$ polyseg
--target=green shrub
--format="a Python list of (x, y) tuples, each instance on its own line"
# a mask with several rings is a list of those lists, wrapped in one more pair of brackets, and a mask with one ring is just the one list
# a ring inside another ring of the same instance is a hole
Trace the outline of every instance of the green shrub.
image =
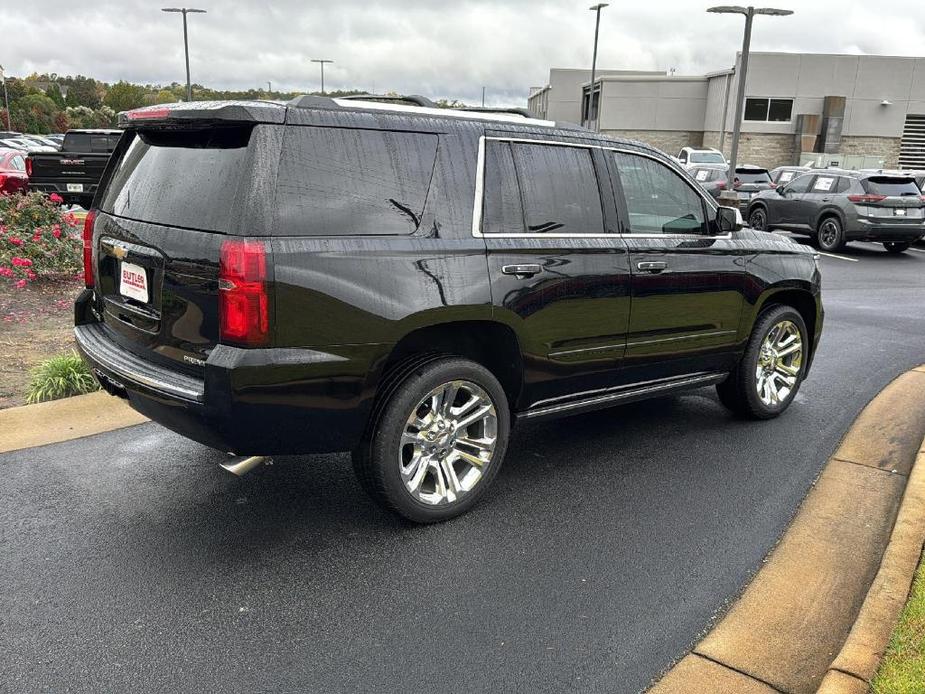
[(73, 350), (70, 354), (54, 357), (43, 362), (31, 371), (31, 381), (27, 397), (27, 403), (35, 403), (88, 393), (99, 389), (98, 385), (85, 363)]
[(63, 213), (60, 207), (61, 198), (54, 194), (47, 198), (37, 191), (28, 194), (0, 195), (0, 279), (14, 283), (19, 289), (37, 278), (79, 273), (82, 266), (82, 241), (80, 237), (80, 223), (72, 213)]

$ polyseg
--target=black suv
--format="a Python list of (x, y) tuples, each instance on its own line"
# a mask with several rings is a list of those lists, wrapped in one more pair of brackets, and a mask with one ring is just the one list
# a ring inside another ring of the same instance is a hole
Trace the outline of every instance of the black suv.
[(252, 456), (350, 450), (362, 485), (385, 506), (420, 523), (461, 514), (481, 497), (502, 463), (513, 422), (565, 415), (714, 384), (723, 403), (741, 415), (769, 419), (787, 408), (807, 374), (823, 327), (819, 273), (814, 253), (783, 237), (739, 228), (736, 210), (718, 207), (675, 162), (651, 147), (520, 115), (448, 110), (371, 101), (302, 97), (288, 104), (261, 102), (194, 103), (152, 107), (123, 114), (124, 134), (111, 160), (85, 227), (86, 288), (75, 303), (77, 344), (104, 388), (170, 429), (223, 451)]

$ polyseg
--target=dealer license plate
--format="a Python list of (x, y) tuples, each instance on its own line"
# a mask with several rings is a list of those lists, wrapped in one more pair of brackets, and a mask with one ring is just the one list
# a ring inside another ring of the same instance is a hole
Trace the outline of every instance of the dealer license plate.
[(83, 184), (79, 183), (66, 183), (67, 192), (83, 192)]
[(146, 270), (142, 267), (134, 264), (123, 262), (120, 268), (120, 293), (124, 296), (147, 304), (149, 297)]

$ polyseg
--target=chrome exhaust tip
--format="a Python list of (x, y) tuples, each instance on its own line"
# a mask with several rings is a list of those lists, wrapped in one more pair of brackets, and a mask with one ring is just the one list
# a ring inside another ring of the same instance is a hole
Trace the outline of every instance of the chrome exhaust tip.
[(234, 457), (224, 463), (220, 464), (221, 468), (239, 477), (244, 475), (253, 469), (263, 464), (270, 462), (270, 458), (266, 456), (240, 456)]

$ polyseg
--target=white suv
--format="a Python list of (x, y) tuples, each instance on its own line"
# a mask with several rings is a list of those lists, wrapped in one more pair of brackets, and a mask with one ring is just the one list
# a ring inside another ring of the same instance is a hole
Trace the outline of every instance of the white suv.
[(698, 165), (702, 165), (706, 164), (713, 165), (719, 164), (724, 165), (729, 164), (722, 152), (713, 148), (683, 147), (677, 156), (677, 160), (684, 166), (688, 168)]

